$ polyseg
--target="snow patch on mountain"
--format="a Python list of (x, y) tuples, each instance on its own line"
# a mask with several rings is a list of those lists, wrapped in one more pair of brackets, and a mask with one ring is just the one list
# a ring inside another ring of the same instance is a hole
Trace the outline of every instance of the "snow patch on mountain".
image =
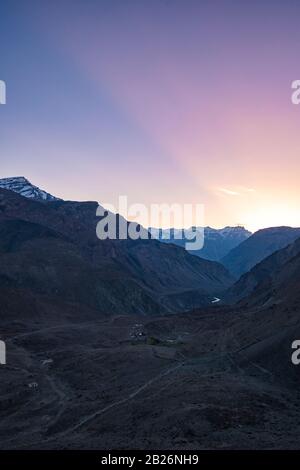
[(61, 200), (32, 184), (24, 177), (10, 177), (8, 178), (4, 178), (0, 179), (0, 188), (13, 191), (27, 198), (34, 199), (42, 201), (56, 201)]

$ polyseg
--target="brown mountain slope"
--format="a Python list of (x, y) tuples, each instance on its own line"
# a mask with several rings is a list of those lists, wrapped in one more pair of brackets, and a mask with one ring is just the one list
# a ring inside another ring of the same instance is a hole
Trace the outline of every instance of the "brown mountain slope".
[(244, 303), (261, 303), (262, 301), (272, 303), (273, 300), (279, 301), (280, 294), (285, 300), (289, 301), (283, 291), (291, 291), (291, 301), (297, 293), (298, 279), (298, 271), (300, 263), (299, 257), (300, 255), (300, 238), (285, 248), (279, 250), (268, 257), (242, 276), (227, 292), (223, 298), (223, 302), (235, 303), (241, 301)]
[[(98, 268), (84, 257), (76, 245), (61, 234), (37, 224), (15, 219), (0, 221), (0, 288), (13, 289), (33, 295), (42, 296), (51, 300), (76, 304), (80, 305), (84, 313), (85, 307), (104, 313), (118, 313), (124, 310), (130, 313), (147, 313), (163, 310), (150, 294), (125, 272), (111, 260), (104, 258)], [(22, 308), (19, 316), (22, 317)]]
[(49, 202), (41, 202), (27, 199), (10, 191), (0, 190), (0, 220), (17, 219), (37, 224), (43, 227), (50, 229), (73, 244), (82, 258), (97, 270), (103, 282), (109, 282), (112, 265), (114, 278), (118, 277), (120, 294), (122, 298), (123, 283), (133, 282), (142, 289), (146, 297), (155, 298), (155, 303), (160, 305), (162, 310), (169, 311), (192, 308), (210, 302), (213, 296), (224, 290), (232, 284), (232, 278), (221, 264), (200, 259), (187, 253), (183, 248), (165, 245), (155, 240), (108, 240), (100, 241), (96, 235), (96, 226), (100, 219), (96, 215), (97, 203), (93, 202), (84, 203), (63, 201)]
[(265, 258), (280, 249), (285, 247), (300, 237), (300, 228), (282, 227), (273, 227), (271, 228), (263, 229), (256, 232), (226, 255), (221, 261), (230, 272), (238, 278), (243, 274), (249, 271), (253, 267)]

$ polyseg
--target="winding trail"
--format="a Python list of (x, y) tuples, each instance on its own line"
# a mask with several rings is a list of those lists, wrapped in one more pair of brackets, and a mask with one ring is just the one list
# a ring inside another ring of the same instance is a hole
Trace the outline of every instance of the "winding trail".
[(133, 392), (126, 397), (110, 404), (103, 408), (85, 417), (74, 426), (66, 430), (66, 432), (62, 433), (61, 436), (68, 434), (77, 430), (97, 417), (117, 406), (122, 405), (126, 403), (134, 398), (144, 390), (162, 378), (177, 370), (182, 367), (185, 363), (181, 363), (173, 367), (172, 367), (159, 374), (153, 378), (149, 380)]

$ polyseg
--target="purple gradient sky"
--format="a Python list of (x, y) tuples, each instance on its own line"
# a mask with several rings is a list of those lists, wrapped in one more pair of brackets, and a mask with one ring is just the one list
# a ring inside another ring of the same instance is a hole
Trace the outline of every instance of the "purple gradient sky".
[(300, 226), (300, 171), (300, 108), (291, 104), (291, 81), (300, 78), (300, 63), (298, 55), (300, 43), (300, 1), (242, 1), (168, 0), (28, 1), (2, 0), (0, 8), (0, 78), (7, 82), (7, 106), (0, 106), (0, 140), (1, 176), (24, 175), (34, 183), (63, 198), (116, 203), (119, 194), (127, 194), (130, 202), (151, 203), (205, 203), (205, 224), (217, 227), (242, 223), (252, 230), (266, 226), (287, 224)]

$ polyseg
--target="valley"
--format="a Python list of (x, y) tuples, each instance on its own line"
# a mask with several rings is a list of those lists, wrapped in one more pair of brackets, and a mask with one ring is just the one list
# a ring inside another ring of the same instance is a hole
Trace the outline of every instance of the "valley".
[[(70, 448), (117, 448), (121, 449), (140, 448), (175, 449), (228, 448), (297, 448), (297, 436), (292, 432), (300, 417), (297, 369), (290, 361), (289, 340), (285, 349), (277, 348), (276, 358), (267, 353), (270, 341), (276, 348), (278, 329), (282, 331), (283, 320), (274, 328), (267, 312), (251, 312), (213, 307), (206, 310), (168, 316), (147, 317), (121, 315), (90, 322), (51, 324), (47, 327), (28, 324), (23, 326), (27, 331), (14, 336), (6, 335), (9, 362), (5, 369), (1, 368), (1, 419), (0, 430), (2, 446), (9, 449)], [(143, 330), (143, 337), (133, 337), (132, 332), (138, 323)], [(298, 320), (296, 325), (300, 333)]]
[[(246, 244), (258, 247), (261, 254), (267, 249), (266, 257), (237, 279), (220, 263), (189, 254), (184, 248), (154, 240), (98, 240), (95, 233), (97, 204), (45, 199), (37, 189), (28, 197), (18, 194), (22, 187), (16, 190), (0, 189), (0, 339), (5, 342), (7, 359), (0, 367), (0, 429), (1, 447), (5, 449), (242, 449), (297, 449), (299, 436), (294, 432), (300, 417), (299, 369), (292, 361), (292, 344), (300, 337), (299, 298), (300, 262), (299, 239), (293, 240), (298, 230), (282, 228), (259, 233), (259, 244), (255, 245), (256, 233), (232, 250), (249, 255)], [(270, 236), (274, 242), (270, 253)]]
[(0, 469), (13, 466), (77, 466), (121, 465), (136, 469), (144, 465), (197, 465), (203, 470), (211, 464), (250, 466), (288, 465), (290, 456), (300, 455), (300, 201), (299, 115), (300, 83), (294, 52), (300, 39), (300, 1), (164, 0), (0, 0), (0, 163)]

